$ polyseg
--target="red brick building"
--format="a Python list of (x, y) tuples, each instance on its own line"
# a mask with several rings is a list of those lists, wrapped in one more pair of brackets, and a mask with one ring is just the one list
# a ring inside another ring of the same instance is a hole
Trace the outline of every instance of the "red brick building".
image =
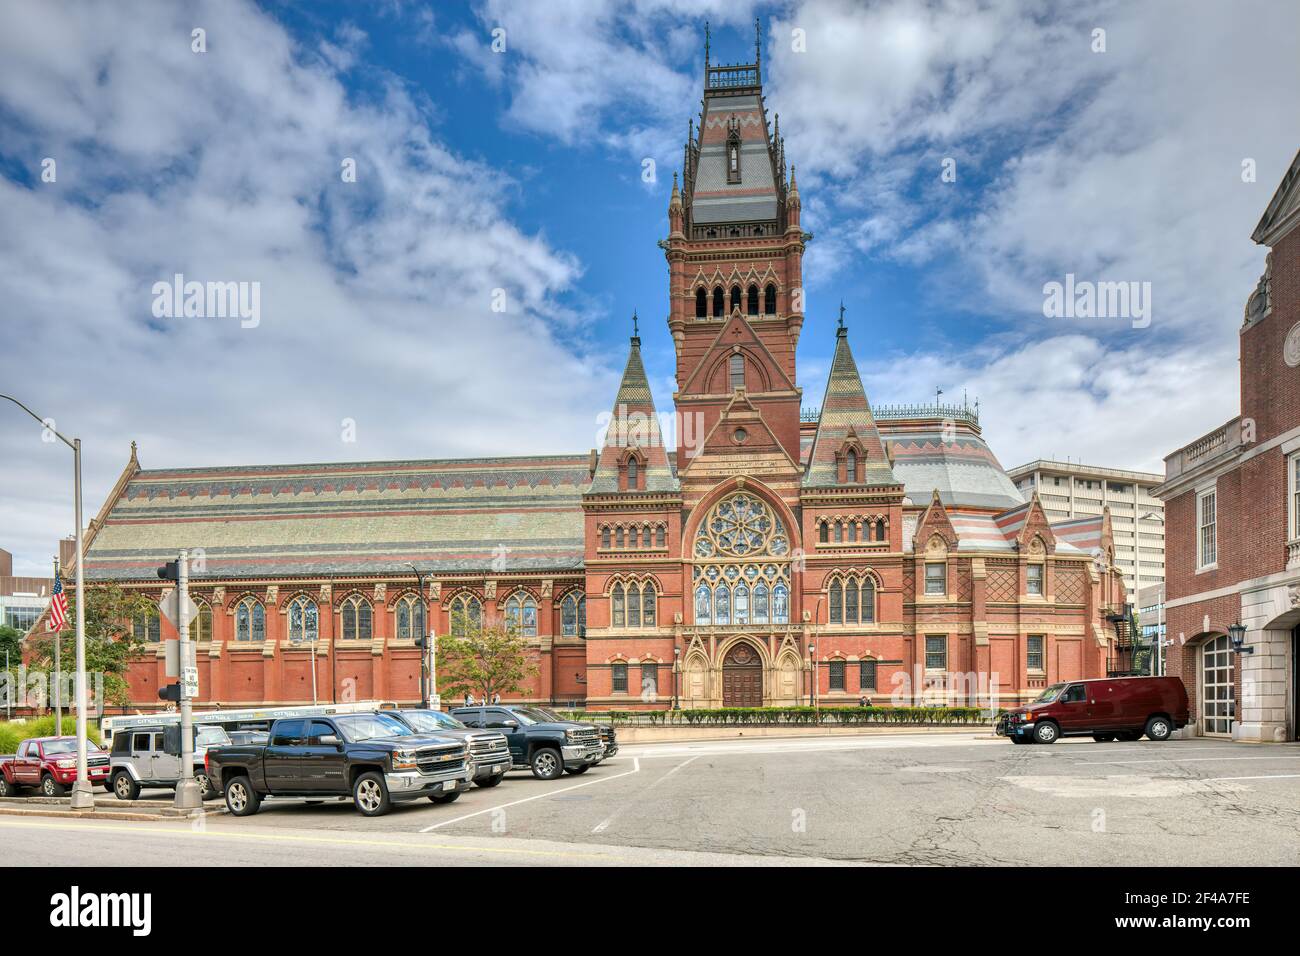
[[(1300, 227), (1300, 159), (1297, 155), (1251, 238), (1270, 249), (1264, 274), (1248, 299), (1240, 335), (1240, 416), (1166, 457), (1166, 479), (1156, 493), (1166, 501), (1167, 619), (1170, 640), (1167, 672), (1182, 678), (1193, 701), (1194, 733), (1268, 742), (1297, 739), (1297, 663), (1296, 628), (1300, 623)], [(1232, 652), (1228, 628), (1239, 622), (1247, 628), (1242, 654)]]
[[(676, 349), (675, 416), (660, 422), (634, 335), (604, 445), (588, 454), (520, 458), (141, 470), (135, 453), (91, 531), (88, 577), (159, 592), (154, 569), (181, 548), (202, 549), (191, 580), (202, 611), (196, 624), (203, 698), (221, 704), (357, 697), (416, 700), (425, 601), (434, 634), (446, 633), (453, 620), (506, 619), (531, 639), (540, 670), (522, 699), (609, 709), (808, 703), (815, 687), (822, 702), (1023, 700), (1054, 680), (1103, 675), (1116, 637), (1106, 617), (1124, 602), (1107, 516), (1049, 525), (1037, 500), (1025, 503), (982, 438), (977, 412), (961, 406), (871, 409), (842, 320), (821, 407), (805, 411), (796, 358), (803, 321), (801, 200), (779, 131), (766, 120), (759, 66), (706, 66), (704, 99), (668, 207), (668, 329)], [(152, 704), (163, 671), (162, 649), (132, 672), (136, 700)], [(140, 621), (145, 638), (169, 638), (167, 626)]]

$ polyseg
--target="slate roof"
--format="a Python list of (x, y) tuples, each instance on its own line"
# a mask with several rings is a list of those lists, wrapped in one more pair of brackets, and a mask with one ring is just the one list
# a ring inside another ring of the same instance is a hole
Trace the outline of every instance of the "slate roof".
[(803, 484), (810, 487), (839, 485), (836, 456), (851, 433), (861, 444), (866, 457), (859, 464), (859, 484), (874, 485), (894, 485), (900, 483), (889, 463), (863, 387), (858, 367), (852, 356), (846, 329), (838, 329), (836, 347), (820, 412), (820, 418), (809, 456)]
[(408, 562), (431, 572), (581, 569), (584, 549), (581, 498), (589, 479), (588, 455), (145, 470), (134, 473), (110, 508), (87, 553), (86, 572), (89, 580), (156, 580), (156, 567), (184, 548), (203, 548), (206, 567), (191, 574), (198, 578), (346, 575), (405, 570)]
[(915, 502), (926, 501), (936, 488), (945, 506), (997, 510), (1014, 508), (1024, 503), (1024, 499), (980, 434), (959, 424), (945, 435), (943, 421), (936, 420), (932, 422), (904, 423), (879, 422), (878, 427), (892, 461), (894, 474), (904, 484), (907, 495)]
[[(1024, 525), (1029, 512), (1030, 504), (1026, 503), (996, 515), (985, 512), (949, 511), (949, 519), (959, 538), (958, 551), (1000, 551), (1015, 551), (1017, 547), (1017, 538)], [(1079, 547), (1076, 542), (1062, 538), (1059, 529), (1063, 526), (1054, 524), (1050, 526), (1056, 539), (1056, 550), (1058, 554), (1073, 555), (1089, 553), (1089, 549)]]
[[(779, 201), (761, 92), (757, 90), (733, 95), (706, 95), (699, 139), (699, 156), (690, 201), (692, 221), (696, 224), (774, 220), (778, 218)], [(740, 137), (740, 183), (728, 183), (726, 147), (730, 125), (734, 121)]]
[(615, 401), (610, 422), (589, 491), (596, 494), (618, 493), (619, 487), (619, 462), (626, 449), (636, 447), (645, 457), (645, 468), (641, 490), (650, 492), (676, 491), (679, 486), (665, 448), (651, 391), (641, 358), (639, 337), (632, 337), (628, 359)]

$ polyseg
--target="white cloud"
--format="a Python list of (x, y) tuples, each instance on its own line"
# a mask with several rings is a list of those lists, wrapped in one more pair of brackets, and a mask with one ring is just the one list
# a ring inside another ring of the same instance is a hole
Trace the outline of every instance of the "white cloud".
[[(6, 154), (36, 173), (44, 155), (58, 160), (57, 183), (0, 181), (0, 293), (5, 301), (5, 387), (85, 441), (87, 518), (93, 517), (137, 439), (145, 467), (585, 451), (616, 384), (623, 356), (584, 356), (556, 339), (556, 327), (581, 321), (555, 300), (581, 277), (580, 263), (509, 221), (513, 188), (497, 171), (456, 155), (431, 134), (423, 106), (392, 76), (383, 81), (377, 102), (350, 97), (337, 72), (357, 65), (368, 49), (357, 31), (334, 34), (327, 49), (301, 49), (274, 20), (251, 5), (211, 2), (194, 10), (169, 4), (7, 5), (0, 40), (0, 113)], [(22, 571), (44, 573), (59, 536), (72, 530), (68, 453), (39, 441), (39, 429), (11, 407), (1, 415), (0, 545), (16, 552)], [(259, 282), (262, 324), (244, 330), (235, 319), (153, 319), (151, 285), (180, 271), (189, 279)], [(207, 29), (208, 54), (190, 52), (192, 25)], [(343, 418), (356, 419), (357, 443), (341, 441)], [(358, 182), (343, 183), (340, 163), (355, 158)], [(491, 310), (493, 290), (505, 290), (507, 313)]]

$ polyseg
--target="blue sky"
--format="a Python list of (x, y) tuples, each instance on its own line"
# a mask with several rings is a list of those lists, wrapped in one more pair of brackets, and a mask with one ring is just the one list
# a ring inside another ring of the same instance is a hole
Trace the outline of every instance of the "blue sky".
[[(799, 353), (805, 405), (819, 404), (841, 297), (868, 392), (875, 403), (979, 396), (986, 436), (1005, 465), (1049, 455), (1154, 471), (1168, 452), (1236, 414), (1236, 327), (1264, 260), (1248, 237), (1296, 149), (1297, 7), (1272, 2), (851, 2), (847, 0), (425, 3), (128, 2), (114, 4), (10, 2), (0, 13), (0, 285), (6, 304), (4, 386), (86, 442), (88, 512), (94, 514), (138, 440), (144, 467), (573, 452), (593, 447), (625, 358), (631, 310), (639, 311), (647, 363), (661, 411), (671, 404), (672, 348), (665, 327), (667, 273), (660, 249), (673, 170), (701, 93), (703, 21), (712, 21), (714, 59), (749, 61), (761, 17), (768, 109), (780, 118), (813, 238), (804, 264), (808, 311)], [(58, 537), (69, 531), (65, 453), (11, 413), (0, 415), (0, 546), (16, 552), (20, 571), (43, 573)], [(1152, 284), (1152, 322), (1043, 318), (1043, 288), (1065, 276)], [(152, 316), (151, 286), (179, 272), (194, 280), (259, 283), (261, 322)], [(357, 182), (341, 182), (340, 162), (356, 160)], [(495, 289), (505, 290), (505, 313), (489, 308)], [(205, 30), (206, 51), (192, 50), (193, 29)], [(956, 181), (940, 180), (945, 159), (956, 163)], [(56, 161), (56, 181), (41, 179), (45, 159)], [(642, 182), (645, 160), (655, 162), (656, 182)]]

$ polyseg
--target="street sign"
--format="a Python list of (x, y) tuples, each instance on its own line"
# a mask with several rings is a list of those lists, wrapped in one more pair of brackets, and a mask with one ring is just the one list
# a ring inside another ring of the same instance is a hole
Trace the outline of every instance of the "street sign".
[[(179, 590), (172, 588), (163, 592), (159, 605), (160, 613), (179, 631), (180, 614), (178, 608)], [(186, 595), (187, 605), (186, 621), (192, 621), (198, 612), (197, 605)]]
[(182, 699), (193, 699), (199, 696), (199, 680), (197, 667), (184, 667), (182, 671), (180, 685), (181, 683), (181, 693)]

